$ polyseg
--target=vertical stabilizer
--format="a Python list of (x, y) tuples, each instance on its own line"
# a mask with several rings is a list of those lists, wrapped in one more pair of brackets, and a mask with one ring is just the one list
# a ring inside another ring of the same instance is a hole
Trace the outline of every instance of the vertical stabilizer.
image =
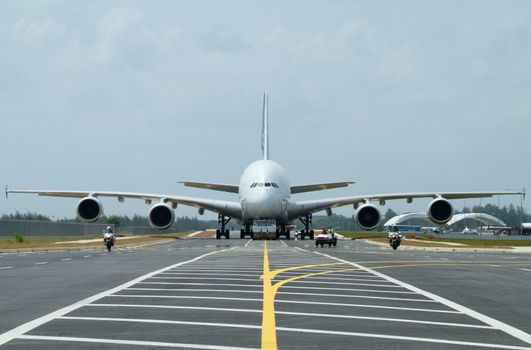
[(268, 125), (268, 93), (266, 92), (264, 93), (263, 102), (263, 111), (262, 132), (261, 143), (262, 155), (262, 159), (267, 160), (269, 159), (269, 148)]

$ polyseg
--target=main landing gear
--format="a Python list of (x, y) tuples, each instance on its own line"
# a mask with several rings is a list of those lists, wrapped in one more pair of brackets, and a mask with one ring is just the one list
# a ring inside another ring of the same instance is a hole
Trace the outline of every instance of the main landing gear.
[(253, 237), (253, 232), (250, 225), (245, 225), (245, 228), (242, 228), (240, 234), (240, 238), (243, 239), (247, 236), (250, 236), (251, 240)]
[(280, 239), (281, 236), (284, 236), (288, 241), (290, 238), (290, 230), (285, 227), (286, 226), (281, 226), (279, 229), (277, 226), (276, 235), (276, 239)]
[(228, 229), (225, 228), (227, 223), (232, 219), (230, 217), (226, 218), (224, 215), (220, 214), (218, 216), (218, 228), (216, 231), (216, 239), (220, 239), (221, 236), (225, 236), (226, 240), (230, 238), (230, 234)]
[(309, 214), (305, 216), (307, 217), (300, 217), (299, 219), (303, 224), (305, 227), (305, 229), (301, 230), (300, 237), (301, 240), (304, 240), (306, 236), (310, 238), (309, 239), (313, 240), (314, 238), (314, 230), (310, 228), (312, 224), (312, 214)]

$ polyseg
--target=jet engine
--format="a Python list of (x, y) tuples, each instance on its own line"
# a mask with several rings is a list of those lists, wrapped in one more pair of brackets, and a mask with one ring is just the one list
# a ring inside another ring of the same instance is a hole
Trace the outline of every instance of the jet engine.
[(148, 214), (148, 219), (151, 226), (158, 229), (166, 229), (170, 227), (174, 223), (175, 217), (174, 211), (171, 206), (165, 203), (159, 203), (151, 207)]
[(381, 215), (377, 207), (371, 204), (362, 204), (356, 211), (355, 215), (355, 219), (357, 223), (362, 229), (367, 230), (372, 230), (376, 228), (379, 224)]
[(89, 196), (81, 199), (77, 205), (76, 213), (79, 220), (83, 222), (94, 222), (98, 220), (103, 214), (103, 208), (101, 202), (97, 198)]
[(453, 214), (453, 208), (450, 202), (443, 198), (436, 198), (429, 203), (427, 211), (427, 214), (430, 220), (436, 224), (444, 224), (448, 222), (452, 218)]

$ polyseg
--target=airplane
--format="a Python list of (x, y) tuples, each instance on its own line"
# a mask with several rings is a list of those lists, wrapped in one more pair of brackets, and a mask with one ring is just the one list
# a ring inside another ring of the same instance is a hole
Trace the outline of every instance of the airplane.
[(93, 191), (23, 190), (5, 190), (6, 194), (11, 193), (37, 194), (43, 196), (81, 198), (76, 207), (76, 215), (81, 222), (96, 222), (103, 214), (103, 207), (100, 199), (104, 197), (114, 197), (121, 203), (127, 198), (144, 200), (147, 205), (152, 205), (148, 213), (148, 219), (151, 226), (162, 230), (170, 227), (175, 219), (175, 210), (179, 204), (197, 208), (200, 216), (207, 210), (218, 214), (218, 228), (216, 232), (216, 239), (223, 237), (230, 238), (227, 223), (233, 218), (241, 224), (240, 238), (253, 237), (253, 222), (265, 220), (276, 223), (276, 238), (290, 238), (290, 224), (297, 220), (301, 221), (304, 226), (300, 233), (301, 240), (307, 237), (313, 240), (312, 214), (325, 210), (328, 216), (332, 216), (332, 209), (352, 204), (355, 211), (354, 219), (363, 230), (374, 230), (381, 221), (380, 211), (374, 203), (385, 205), (386, 201), (404, 199), (409, 203), (418, 198), (433, 198), (427, 207), (427, 216), (434, 224), (443, 225), (453, 217), (453, 207), (449, 200), (455, 199), (491, 197), (495, 195), (520, 195), (524, 193), (511, 191), (495, 192), (436, 192), (373, 194), (324, 199), (304, 200), (293, 200), (292, 195), (302, 193), (346, 187), (354, 182), (346, 181), (297, 185), (291, 185), (284, 169), (269, 157), (268, 96), (267, 91), (263, 97), (262, 129), (261, 138), (261, 159), (252, 163), (243, 171), (238, 185), (187, 181), (181, 182), (184, 186), (208, 190), (220, 191), (239, 194), (239, 201), (221, 200), (160, 194), (125, 192)]

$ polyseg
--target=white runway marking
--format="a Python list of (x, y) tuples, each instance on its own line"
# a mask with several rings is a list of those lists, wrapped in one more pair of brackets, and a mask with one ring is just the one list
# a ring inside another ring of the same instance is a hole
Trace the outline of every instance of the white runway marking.
[(33, 264), (35, 265), (43, 265), (49, 263), (47, 262), (39, 262), (37, 263)]
[(89, 258), (92, 256), (90, 255), (85, 255), (87, 256), (83, 256), (83, 258)]
[(69, 261), (73, 259), (71, 258), (64, 258), (60, 260), (64, 261)]
[(4, 267), (0, 267), (0, 270), (9, 269), (11, 269), (15, 267), (13, 266), (6, 266)]
[[(465, 314), (480, 321), (506, 333), (526, 343), (531, 344), (531, 335), (521, 330), (490, 317), (468, 308), (464, 306), (432, 293), (426, 291), (386, 275), (382, 273), (363, 266), (362, 265), (322, 253), (314, 252), (316, 254), (323, 256), (325, 256), (337, 261), (346, 263), (352, 266), (363, 269), (375, 275), (385, 279), (392, 283), (394, 283), (419, 294), (453, 309), (460, 311)], [(504, 348), (501, 346), (495, 345), (499, 348)]]
[(252, 239), (249, 239), (245, 244), (244, 246), (247, 247), (252, 241)]
[(239, 328), (248, 329), (262, 329), (261, 325), (237, 324), (222, 323), (200, 322), (179, 321), (173, 320), (165, 320), (145, 319), (123, 318), (116, 318), (94, 317), (82, 317), (66, 316), (62, 316), (57, 319), (74, 320), (103, 321), (114, 322), (127, 322), (140, 323), (163, 324), (195, 325), (197, 326), (210, 327)]
[[(344, 298), (357, 298), (364, 299), (387, 300), (415, 302), (430, 303), (437, 303), (436, 301), (428, 299), (395, 298), (391, 297), (383, 297), (364, 295), (328, 294), (330, 293), (312, 293), (284, 292), (280, 291), (276, 294), (286, 295), (309, 296), (335, 297)], [(182, 289), (140, 288), (127, 288), (127, 290), (161, 291), (184, 292), (212, 292), (235, 293), (250, 293), (261, 294), (262, 290), (241, 290), (219, 289)], [(108, 296), (113, 297), (127, 297), (158, 298), (173, 298), (173, 295), (133, 295), (117, 294)]]
[(215, 277), (159, 277), (155, 276), (150, 278), (151, 279), (157, 279), (178, 280), (212, 280), (233, 281), (244, 281), (255, 282), (260, 281), (259, 278), (260, 276), (257, 275), (257, 278), (252, 279), (240, 278), (235, 278), (229, 277), (225, 278)]
[(198, 276), (198, 275), (203, 276), (231, 276), (250, 277), (254, 277), (258, 278), (262, 275), (260, 273), (254, 274), (245, 274), (229, 273), (225, 273), (205, 274), (204, 273), (200, 274), (187, 272), (183, 273), (172, 272), (168, 272), (166, 273), (162, 273), (159, 275), (176, 275), (181, 276), (185, 275)]
[(494, 344), (458, 341), (430, 338), (413, 337), (403, 336), (398, 336), (383, 334), (360, 333), (354, 332), (330, 331), (329, 330), (317, 329), (292, 328), (284, 327), (276, 327), (277, 331), (297, 332), (315, 334), (320, 334), (350, 336), (357, 337), (374, 338), (385, 339), (400, 340), (424, 342), (457, 345), (461, 345), (477, 347), (482, 347), (500, 349), (525, 350), (530, 350), (531, 348), (527, 347)]
[(61, 341), (72, 342), (97, 343), (105, 344), (128, 345), (146, 346), (155, 347), (185, 348), (190, 349), (220, 350), (259, 350), (254, 348), (232, 347), (226, 346), (204, 345), (196, 344), (176, 343), (164, 342), (144, 341), (124, 340), (104, 339), (94, 338), (72, 337), (43, 336), (31, 335), (23, 335), (18, 338), (20, 339), (35, 340)]
[(447, 258), (440, 258), (440, 260), (450, 260)]
[(522, 269), (520, 270), (531, 272), (531, 269), (520, 268)]
[[(413, 323), (436, 325), (441, 326), (485, 329), (494, 329), (493, 327), (480, 325), (455, 323), (429, 321), (408, 319), (371, 317), (348, 315), (328, 314), (314, 313), (296, 312), (276, 311), (275, 313), (277, 314), (314, 317), (333, 318), (358, 319), (362, 320), (381, 321), (390, 322)], [(219, 311), (230, 312), (257, 313), (262, 313), (262, 309), (247, 309), (225, 308), (209, 307), (187, 306), (161, 305), (129, 304), (90, 304), (86, 306), (101, 307), (115, 307), (138, 308), (171, 309), (194, 310)]]
[(237, 287), (243, 287), (258, 288), (262, 289), (264, 285), (258, 284), (242, 284), (220, 283), (189, 283), (183, 282), (185, 283), (177, 282), (153, 282), (145, 281), (147, 282), (142, 281), (144, 282), (139, 282), (139, 284), (144, 284), (165, 285), (169, 285), (202, 286), (216, 286)]
[(60, 309), (10, 330), (0, 335), (0, 346), (16, 338), (20, 337), (24, 334), (50, 321), (82, 307), (93, 302), (118, 292), (134, 285), (146, 279), (155, 275), (186, 264), (194, 262), (210, 255), (227, 251), (227, 249), (225, 249), (204, 254), (192, 259), (169, 266), (149, 273), (132, 280), (116, 287), (100, 293)]
[(285, 247), (289, 247), (288, 246), (284, 241), (280, 240), (280, 241)]

